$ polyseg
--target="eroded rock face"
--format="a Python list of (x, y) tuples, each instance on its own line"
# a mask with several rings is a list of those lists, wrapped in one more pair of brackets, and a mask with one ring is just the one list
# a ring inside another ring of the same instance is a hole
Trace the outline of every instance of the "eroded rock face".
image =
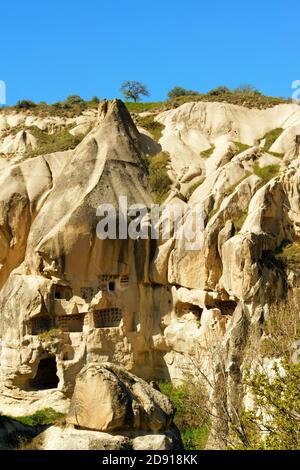
[(156, 432), (171, 429), (175, 409), (167, 397), (152, 387), (146, 382), (131, 374), (124, 369), (115, 365), (105, 363), (100, 365), (91, 364), (83, 368), (77, 377), (74, 393), (72, 397), (67, 422), (82, 428), (100, 431), (111, 431), (120, 429), (152, 431)]
[(30, 445), (30, 448), (36, 450), (112, 450), (183, 450), (179, 436), (174, 432), (170, 432), (159, 434), (152, 434), (129, 435), (129, 436), (117, 433), (112, 434), (104, 432), (74, 429), (72, 426), (62, 428), (58, 426), (52, 426), (36, 437)]
[[(11, 383), (26, 389), (32, 388), (31, 380), (38, 374), (41, 361), (54, 358), (60, 389), (72, 390), (77, 374), (84, 364), (100, 359), (122, 363), (134, 370), (146, 361), (145, 376), (152, 376), (156, 361), (151, 356), (152, 329), (157, 328), (160, 320), (159, 309), (161, 305), (168, 305), (168, 295), (166, 287), (154, 290), (148, 284), (149, 240), (99, 240), (96, 229), (99, 219), (97, 208), (101, 203), (110, 204), (119, 210), (119, 196), (127, 197), (127, 204), (142, 203), (148, 208), (152, 202), (141, 155), (139, 134), (123, 104), (116, 101), (105, 105), (99, 115), (99, 124), (72, 153), (39, 157), (4, 170), (3, 176), (1, 216), (1, 299), (2, 373)], [(63, 333), (54, 338), (40, 335), (52, 329), (58, 329)], [(155, 309), (158, 314), (153, 318)]]
[[(27, 396), (56, 393), (69, 398), (81, 373), (92, 385), (86, 394), (78, 384), (76, 393), (85, 394), (89, 409), (100, 394), (111, 397), (104, 412), (95, 416), (79, 415), (83, 421), (95, 419), (92, 429), (115, 429), (124, 422), (129, 407), (133, 425), (147, 430), (163, 421), (155, 407), (149, 414), (132, 409), (132, 402), (152, 403), (153, 396), (142, 387), (142, 391), (132, 390), (129, 378), (121, 386), (118, 374), (100, 366), (107, 362), (125, 366), (126, 370), (146, 379), (181, 381), (195, 371), (194, 363), (209, 376), (211, 351), (221, 344), (232, 358), (232, 345), (228, 338), (241, 318), (251, 324), (258, 310), (286, 292), (288, 279), (296, 279), (267, 262), (268, 255), (287, 241), (299, 241), (300, 213), (299, 201), (300, 173), (299, 149), (295, 142), (300, 116), (297, 105), (281, 105), (270, 110), (258, 111), (220, 103), (194, 103), (160, 114), (156, 119), (166, 126), (159, 144), (153, 144), (150, 135), (140, 134), (123, 104), (118, 100), (101, 105), (97, 116), (86, 116), (73, 122), (75, 134), (92, 124), (92, 129), (75, 150), (37, 157), (18, 163), (6, 162), (0, 171), (0, 285), (1, 387), (10, 387), (18, 399), (22, 389)], [(98, 207), (101, 203), (112, 204), (118, 213), (120, 196), (126, 197), (128, 204), (143, 204), (149, 208), (153, 202), (143, 159), (145, 152), (152, 154), (162, 149), (170, 152), (175, 184), (163, 207), (179, 206), (182, 214), (178, 226), (172, 225), (168, 238), (159, 235), (159, 240), (129, 239), (102, 240), (97, 237)], [(195, 230), (202, 233), (203, 245), (190, 250), (178, 235), (184, 228), (193, 229), (193, 215), (200, 207), (203, 215), (202, 225)], [(21, 123), (49, 128), (64, 124), (54, 120), (40, 122), (25, 116), (9, 116), (1, 120), (2, 132)], [(270, 154), (263, 146), (264, 133), (279, 127), (285, 129), (271, 148), (285, 155)], [(278, 174), (268, 180), (259, 169), (273, 164)], [(199, 154), (214, 145), (211, 155), (204, 157)]]

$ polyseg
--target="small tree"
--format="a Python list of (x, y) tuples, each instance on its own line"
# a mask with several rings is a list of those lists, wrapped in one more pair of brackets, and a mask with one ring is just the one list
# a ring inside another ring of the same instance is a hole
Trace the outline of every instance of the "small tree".
[(141, 95), (145, 96), (149, 96), (150, 94), (146, 86), (140, 82), (136, 81), (125, 81), (122, 85), (120, 89), (124, 96), (125, 100), (132, 100), (135, 102), (139, 101), (141, 99)]
[(98, 96), (94, 96), (91, 98), (91, 102), (96, 103), (96, 104), (100, 103), (100, 98), (99, 100)]
[(261, 95), (261, 91), (260, 93), (253, 85), (249, 84), (242, 84), (238, 86), (234, 91), (236, 93), (251, 95)]
[(23, 99), (25, 100), (20, 100), (16, 103), (16, 107), (20, 109), (29, 109), (35, 107), (36, 107), (36, 103), (31, 100)]
[(230, 93), (230, 89), (225, 86), (219, 86), (209, 91), (207, 94), (211, 96), (218, 96), (223, 94)]
[(64, 103), (68, 106), (71, 106), (83, 103), (85, 101), (78, 95), (71, 95), (67, 97)]
[(177, 98), (183, 96), (199, 95), (199, 92), (193, 90), (189, 90), (179, 86), (174, 86), (168, 93), (168, 98), (171, 99)]
[[(248, 375), (245, 380), (246, 385), (248, 385), (253, 395), (255, 405), (253, 409), (249, 410), (242, 410), (241, 419), (244, 438), (240, 440), (243, 441), (234, 448), (246, 450), (300, 450), (300, 393), (299, 389), (300, 375), (300, 364), (290, 362), (286, 359), (282, 359), (280, 364), (274, 363), (272, 370), (273, 378), (269, 372), (256, 370), (255, 373)], [(238, 437), (241, 435), (241, 429), (236, 429)]]

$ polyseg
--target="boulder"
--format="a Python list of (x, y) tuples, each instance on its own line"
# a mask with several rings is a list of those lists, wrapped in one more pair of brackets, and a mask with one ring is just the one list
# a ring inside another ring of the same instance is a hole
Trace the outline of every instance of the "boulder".
[(105, 432), (75, 429), (71, 426), (62, 427), (58, 426), (51, 426), (45, 431), (39, 434), (25, 449), (38, 450), (96, 450), (104, 451), (119, 450), (182, 450), (182, 445), (178, 433), (173, 432), (169, 432), (162, 434), (155, 434), (125, 435), (117, 433), (112, 434)]
[(77, 376), (75, 388), (66, 422), (82, 428), (100, 431), (110, 431), (123, 429), (140, 430), (147, 430), (155, 432), (170, 429), (175, 410), (168, 398), (141, 379), (128, 372), (124, 368), (107, 363), (102, 365), (92, 364), (85, 367)]

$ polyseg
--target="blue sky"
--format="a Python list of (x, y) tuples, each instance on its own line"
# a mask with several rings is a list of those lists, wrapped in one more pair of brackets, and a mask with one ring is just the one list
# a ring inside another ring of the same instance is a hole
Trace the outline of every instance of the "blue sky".
[(149, 100), (154, 101), (164, 99), (168, 90), (174, 86), (178, 85), (204, 92), (218, 85), (237, 86), (242, 83), (250, 83), (268, 95), (291, 96), (291, 81), (300, 79), (300, 60), (299, 36), (300, 0), (254, 0), (247, 2), (232, 0), (225, 1), (175, 0), (90, 0), (13, 1), (1, 3), (0, 18), (0, 36), (1, 44), (0, 79), (6, 82), (8, 104), (14, 104), (16, 100), (25, 98), (41, 101), (53, 102), (64, 99), (67, 95), (78, 94), (85, 98), (96, 95), (103, 99), (120, 96), (119, 87), (124, 80), (138, 80), (146, 83), (151, 93)]

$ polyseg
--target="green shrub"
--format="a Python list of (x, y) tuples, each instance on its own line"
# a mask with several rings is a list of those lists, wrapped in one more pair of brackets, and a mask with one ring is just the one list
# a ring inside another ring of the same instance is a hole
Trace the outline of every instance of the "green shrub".
[(275, 267), (281, 270), (285, 270), (288, 269), (296, 271), (300, 270), (300, 243), (297, 241), (292, 242), (285, 240), (276, 250), (272, 251), (270, 250), (263, 252), (262, 260), (265, 265), (271, 269)]
[(62, 103), (65, 105), (69, 107), (71, 107), (75, 105), (83, 103), (85, 101), (78, 95), (71, 95), (66, 98), (66, 100)]
[(38, 337), (41, 341), (49, 341), (53, 340), (57, 338), (62, 334), (62, 330), (61, 330), (58, 328), (52, 328), (49, 330), (39, 334)]
[(175, 86), (175, 87), (171, 89), (168, 93), (168, 98), (171, 99), (172, 99), (184, 96), (190, 96), (199, 95), (199, 93), (197, 91), (189, 90), (179, 86)]
[(276, 358), (281, 357), (285, 357), (289, 360), (291, 360), (294, 353), (294, 342), (300, 338), (300, 295), (293, 291), (293, 295), (288, 297), (285, 301), (278, 301), (270, 306), (268, 313), (265, 317), (262, 327), (264, 333), (260, 347), (260, 355), (263, 357), (267, 356)]
[(94, 103), (98, 105), (100, 102), (100, 98), (99, 100), (98, 96), (93, 96), (90, 101), (92, 103)]
[(170, 159), (169, 155), (165, 152), (161, 152), (153, 157), (147, 157), (145, 160), (148, 172), (149, 183), (154, 196), (157, 203), (162, 203), (167, 196), (171, 186), (171, 181), (167, 173), (167, 167), (169, 163)]
[(254, 171), (255, 174), (264, 180), (268, 181), (269, 180), (275, 177), (279, 174), (280, 170), (280, 165), (278, 164), (271, 164), (273, 165), (269, 165), (262, 167), (258, 167), (260, 166), (256, 165), (253, 167)]
[(205, 448), (209, 432), (209, 418), (204, 406), (203, 405), (206, 396), (206, 392), (200, 384), (195, 384), (191, 382), (179, 386), (175, 386), (170, 383), (164, 383), (159, 386), (161, 392), (168, 396), (176, 408), (175, 420), (174, 421), (181, 433), (181, 434), (185, 450), (200, 450)]
[(219, 96), (224, 94), (231, 93), (231, 91), (225, 86), (219, 86), (211, 90), (207, 93), (207, 95), (212, 96)]
[(33, 415), (14, 418), (18, 421), (25, 425), (32, 426), (37, 426), (52, 425), (56, 423), (57, 421), (62, 420), (65, 416), (65, 414), (58, 412), (51, 408), (45, 408), (34, 413)]
[[(266, 312), (261, 326), (264, 334), (259, 343), (257, 337), (251, 338), (244, 358), (244, 376), (242, 380), (244, 391), (251, 392), (251, 399), (252, 403), (251, 409), (242, 407), (238, 414), (238, 419), (231, 427), (232, 436), (235, 443), (231, 448), (246, 450), (300, 450), (300, 370), (299, 355), (297, 351), (295, 341), (300, 340), (300, 295), (294, 290), (288, 295), (286, 300), (271, 304)], [(259, 358), (267, 357), (273, 359), (273, 365), (271, 371)]]
[(45, 132), (34, 126), (33, 126), (28, 129), (36, 138), (38, 142), (38, 147), (34, 150), (27, 152), (26, 157), (31, 158), (37, 156), (55, 152), (68, 150), (73, 149), (81, 142), (85, 135), (74, 136), (69, 133), (67, 129), (61, 131), (53, 134), (49, 134)]
[(300, 269), (300, 242), (284, 242), (279, 249), (275, 251), (274, 256), (277, 261), (286, 269), (290, 269), (296, 271)]
[(258, 96), (256, 95), (261, 95), (261, 91), (260, 93), (253, 85), (247, 84), (240, 84), (234, 91), (234, 93), (242, 94), (247, 95), (253, 95)]
[(285, 130), (281, 128), (276, 128), (266, 133), (264, 137), (262, 138), (265, 140), (264, 149), (265, 151), (269, 151), (269, 150), (273, 144), (278, 138), (282, 133)]
[(210, 148), (201, 152), (200, 155), (203, 158), (208, 158), (213, 154), (215, 147), (215, 145), (212, 145)]
[(280, 368), (276, 362), (273, 366), (273, 377), (268, 373), (264, 371), (256, 370), (255, 373), (248, 373), (244, 381), (252, 393), (255, 402), (254, 409), (250, 410), (244, 410), (241, 414), (241, 424), (235, 428), (233, 426), (233, 431), (238, 436), (241, 442), (234, 447), (235, 449), (248, 450), (300, 450), (300, 364), (283, 359)]
[(148, 116), (140, 117), (139, 116), (137, 121), (139, 126), (142, 127), (152, 134), (153, 138), (157, 141), (162, 137), (162, 131), (163, 131), (165, 127), (164, 125), (160, 123), (155, 121), (155, 115), (150, 115)]
[(246, 144), (236, 141), (234, 141), (234, 143), (238, 148), (238, 154), (243, 152), (250, 148), (250, 146)]
[(22, 100), (21, 100), (16, 103), (16, 108), (21, 109), (29, 109), (33, 108), (37, 106), (36, 103), (30, 100), (24, 100), (26, 99)]

